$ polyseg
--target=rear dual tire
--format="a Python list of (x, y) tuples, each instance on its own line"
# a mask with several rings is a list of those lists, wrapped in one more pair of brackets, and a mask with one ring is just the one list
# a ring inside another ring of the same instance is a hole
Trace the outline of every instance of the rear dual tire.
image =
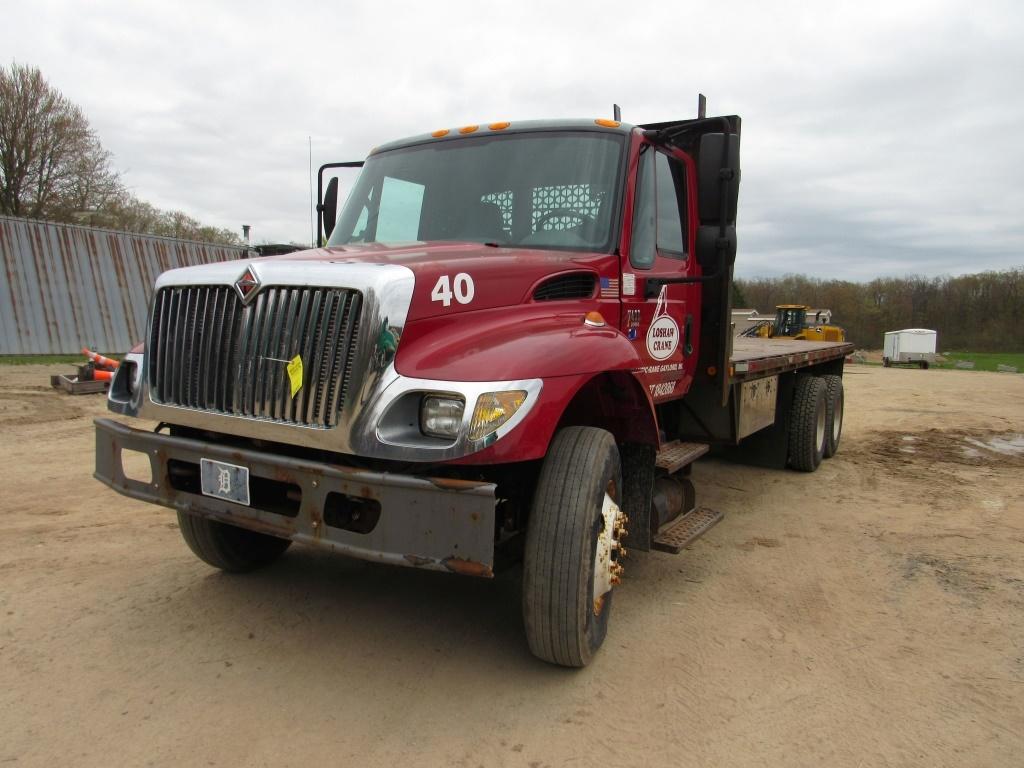
[(797, 374), (790, 417), (789, 452), (789, 465), (799, 471), (811, 472), (817, 469), (824, 455), (827, 436), (827, 385), (822, 378), (806, 374)]
[(837, 453), (842, 433), (844, 410), (844, 393), (842, 377), (837, 375), (826, 375), (821, 377), (826, 385), (826, 440), (823, 452), (823, 458), (830, 458)]
[(830, 458), (837, 453), (842, 433), (844, 406), (844, 395), (842, 377), (837, 375), (814, 376), (807, 374), (797, 374), (791, 411), (788, 450), (789, 466), (799, 471), (813, 472), (817, 469), (823, 458)]

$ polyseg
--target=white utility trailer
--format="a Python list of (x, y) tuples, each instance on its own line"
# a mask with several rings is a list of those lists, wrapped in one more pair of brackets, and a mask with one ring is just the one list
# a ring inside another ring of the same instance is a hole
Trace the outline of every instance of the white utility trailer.
[(923, 329), (904, 329), (896, 331), (892, 331), (884, 333), (883, 365), (887, 367), (899, 364), (918, 365), (925, 370), (935, 361), (937, 333), (933, 330)]

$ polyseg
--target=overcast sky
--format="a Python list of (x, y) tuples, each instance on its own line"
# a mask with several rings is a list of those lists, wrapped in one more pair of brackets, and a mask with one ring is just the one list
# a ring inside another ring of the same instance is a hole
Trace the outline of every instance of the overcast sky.
[(748, 277), (793, 273), (864, 280), (880, 275), (943, 275), (1024, 265), (1024, 6), (1011, 2), (702, 2), (414, 2), (146, 2), (126, 0), (87, 3), (36, 1), (4, 4), (0, 17), (0, 58), (40, 67), (47, 80), (83, 108), (128, 186), (141, 198), (163, 208), (182, 209), (205, 223), (236, 229), (251, 223), (255, 242), (310, 241), (308, 137), (312, 137), (312, 163), (361, 158), (381, 142), (442, 127), (497, 120), (610, 116), (612, 101), (622, 104), (624, 121), (637, 123), (693, 117), (698, 90), (708, 95), (710, 114), (740, 114), (743, 119), (743, 181), (740, 194), (738, 274)]

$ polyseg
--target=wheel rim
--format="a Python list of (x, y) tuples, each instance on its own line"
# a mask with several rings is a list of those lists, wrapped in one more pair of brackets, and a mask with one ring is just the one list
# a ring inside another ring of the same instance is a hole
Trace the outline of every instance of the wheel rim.
[(843, 397), (841, 393), (837, 395), (835, 405), (833, 412), (832, 439), (833, 445), (837, 444), (841, 434), (843, 414)]
[(826, 410), (823, 398), (817, 413), (816, 436), (816, 445), (820, 447), (824, 445), (824, 440), (826, 432)]
[(623, 571), (621, 560), (627, 553), (620, 541), (625, 537), (627, 518), (611, 495), (615, 492), (614, 482), (610, 482), (603, 499), (601, 514), (601, 529), (598, 534), (597, 544), (595, 553), (592, 602), (594, 615), (599, 617), (603, 610), (608, 593), (620, 582)]

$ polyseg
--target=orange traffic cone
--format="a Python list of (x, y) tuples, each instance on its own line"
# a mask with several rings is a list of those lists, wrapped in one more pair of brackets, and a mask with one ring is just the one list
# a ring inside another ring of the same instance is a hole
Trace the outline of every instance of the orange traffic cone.
[(87, 348), (83, 348), (82, 353), (99, 367), (111, 370), (116, 370), (119, 366), (119, 361), (111, 359), (91, 351)]
[(93, 379), (100, 381), (111, 381), (115, 374), (115, 372), (96, 369), (93, 372)]

